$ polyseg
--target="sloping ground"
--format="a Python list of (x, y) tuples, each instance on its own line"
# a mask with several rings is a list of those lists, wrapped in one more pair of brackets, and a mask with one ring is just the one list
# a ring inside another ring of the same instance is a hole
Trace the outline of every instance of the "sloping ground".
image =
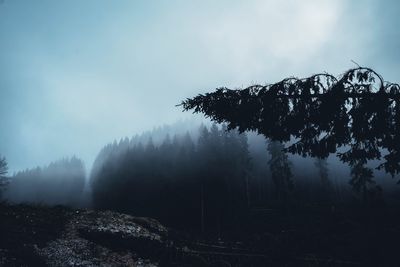
[(144, 218), (136, 218), (122, 214), (110, 212), (98, 212), (86, 210), (79, 210), (75, 211), (59, 207), (53, 208), (25, 206), (21, 205), (13, 206), (1, 205), (0, 236), (0, 266), (153, 266), (157, 264), (157, 250), (166, 247), (167, 230), (156, 221)]
[(167, 229), (157, 221), (149, 218), (136, 217), (109, 211), (73, 210), (62, 207), (51, 208), (47, 207), (23, 205), (0, 205), (0, 266), (264, 266), (269, 259), (237, 244), (231, 244), (220, 242), (213, 242), (201, 243), (184, 234)]
[(143, 218), (138, 219), (127, 215), (110, 212), (76, 211), (70, 218), (64, 229), (62, 236), (50, 242), (43, 247), (36, 250), (39, 255), (51, 266), (138, 266), (155, 266), (158, 258), (157, 252), (166, 246), (165, 239), (168, 231), (162, 226), (156, 222)]
[(259, 229), (252, 233), (244, 234), (241, 242), (216, 240), (201, 241), (186, 234), (168, 229), (153, 219), (136, 217), (109, 211), (73, 210), (61, 207), (46, 207), (22, 205), (8, 205), (0, 204), (0, 266), (400, 266), (400, 259), (397, 252), (400, 238), (400, 220), (397, 212), (390, 218), (382, 212), (359, 218), (355, 215), (335, 213), (324, 214), (320, 211), (291, 213), (291, 216), (267, 213), (252, 218), (255, 223), (251, 228)]

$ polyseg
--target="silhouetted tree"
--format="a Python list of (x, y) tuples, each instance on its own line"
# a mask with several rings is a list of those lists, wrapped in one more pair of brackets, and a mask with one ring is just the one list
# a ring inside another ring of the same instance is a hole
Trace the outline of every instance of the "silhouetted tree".
[[(400, 85), (384, 81), (382, 77), (372, 69), (359, 67), (346, 71), (343, 75), (336, 77), (326, 73), (313, 75), (307, 78), (301, 79), (291, 77), (274, 84), (264, 85), (254, 85), (242, 90), (231, 90), (227, 88), (218, 88), (215, 92), (197, 96), (182, 102), (183, 109), (201, 113), (219, 123), (227, 123), (229, 129), (237, 128), (242, 132), (248, 130), (254, 130), (275, 141), (287, 142), (294, 140), (285, 150), (299, 155), (325, 158), (331, 153), (336, 153), (341, 160), (351, 166), (359, 165), (354, 162), (362, 162), (373, 159), (381, 159), (383, 150), (388, 152), (383, 156), (384, 162), (377, 167), (393, 175), (400, 173)], [(366, 177), (358, 181), (367, 184), (370, 178)], [(338, 153), (339, 148), (347, 149), (342, 153)], [(352, 182), (354, 186), (366, 187)]]
[(5, 157), (0, 157), (0, 178), (5, 178), (8, 171), (8, 165)]
[(0, 155), (0, 200), (2, 196), (2, 191), (4, 190), (8, 183), (9, 182), (7, 177), (6, 176), (8, 172), (8, 165), (5, 157), (1, 157)]

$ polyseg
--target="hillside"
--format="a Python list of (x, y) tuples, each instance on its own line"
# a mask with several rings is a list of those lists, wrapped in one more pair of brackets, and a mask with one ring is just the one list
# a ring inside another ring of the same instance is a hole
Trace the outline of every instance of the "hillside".
[(22, 205), (13, 206), (2, 204), (0, 208), (0, 266), (267, 266), (374, 266), (378, 261), (381, 266), (395, 266), (398, 261), (396, 254), (396, 244), (400, 236), (398, 215), (390, 218), (389, 214), (384, 212), (366, 217), (359, 214), (353, 215), (312, 210), (293, 213), (289, 216), (271, 211), (257, 211), (264, 214), (257, 219), (266, 227), (262, 233), (251, 234), (245, 233), (248, 238), (239, 241), (211, 239), (205, 240), (166, 228), (154, 219), (131, 216), (109, 211), (75, 210), (59, 207), (45, 207)]

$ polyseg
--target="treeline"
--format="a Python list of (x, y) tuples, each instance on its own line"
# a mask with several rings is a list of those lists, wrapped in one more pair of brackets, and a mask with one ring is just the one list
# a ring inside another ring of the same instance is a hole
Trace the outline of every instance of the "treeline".
[(194, 140), (189, 133), (171, 136), (167, 135), (160, 145), (155, 145), (150, 137), (145, 145), (140, 142), (134, 143), (123, 140), (117, 144), (106, 146), (94, 164), (91, 180), (93, 203), (97, 208), (111, 209), (134, 214), (140, 216), (148, 216), (158, 218), (163, 222), (176, 227), (189, 228), (210, 232), (233, 231), (238, 227), (245, 210), (249, 204), (248, 185), (248, 176), (250, 168), (250, 160), (246, 135), (212, 125), (211, 129), (201, 126), (198, 138)]
[[(125, 138), (107, 145), (101, 150), (94, 162), (89, 178), (89, 186), (85, 187), (86, 176), (83, 162), (75, 157), (54, 162), (43, 168), (36, 168), (20, 172), (6, 179), (9, 182), (3, 195), (11, 202), (29, 202), (53, 205), (58, 204), (73, 206), (92, 206), (99, 209), (109, 209), (132, 214), (136, 216), (146, 216), (158, 219), (163, 223), (176, 228), (187, 229), (215, 236), (223, 235), (238, 231), (252, 220), (255, 212), (271, 209), (282, 211), (298, 206), (321, 206), (329, 210), (340, 203), (346, 205), (352, 201), (381, 203), (382, 197), (381, 183), (362, 191), (354, 182), (364, 177), (359, 169), (350, 169), (342, 164), (336, 158), (324, 159), (304, 158), (283, 153), (284, 146), (280, 142), (268, 141), (261, 136), (251, 132), (241, 134), (235, 130), (227, 131), (226, 126), (213, 124), (209, 126), (180, 125), (180, 127), (166, 126), (129, 138)], [(397, 188), (392, 185), (396, 181), (375, 175), (380, 181), (391, 181), (384, 189), (387, 196), (400, 205)]]
[(235, 130), (227, 131), (226, 127), (214, 124), (209, 127), (203, 125), (193, 132), (171, 136), (165, 132), (164, 139), (154, 142), (151, 134), (122, 139), (106, 146), (102, 149), (94, 163), (90, 178), (90, 182), (94, 207), (101, 209), (110, 209), (133, 214), (137, 216), (147, 216), (156, 218), (169, 225), (216, 235), (238, 231), (248, 220), (253, 209), (261, 207), (275, 207), (279, 209), (285, 208), (296, 200), (305, 202), (329, 205), (335, 200), (337, 190), (342, 190), (345, 185), (330, 181), (327, 160), (304, 160), (299, 163), (306, 171), (296, 170), (292, 160), (283, 152), (284, 146), (278, 142), (268, 142), (263, 138), (254, 134), (239, 133)]
[(72, 157), (53, 162), (45, 167), (39, 167), (19, 172), (14, 175), (9, 179), (9, 183), (5, 192), (5, 196), (9, 201), (18, 203), (25, 202), (41, 204), (55, 205), (64, 204), (62, 205), (76, 206), (81, 205), (85, 183), (85, 168), (82, 160), (75, 157)]

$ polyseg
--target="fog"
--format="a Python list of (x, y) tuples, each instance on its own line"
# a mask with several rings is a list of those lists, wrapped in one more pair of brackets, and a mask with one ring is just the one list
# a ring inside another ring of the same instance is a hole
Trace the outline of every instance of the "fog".
[[(173, 201), (175, 194), (182, 195), (183, 202), (190, 201), (191, 190), (198, 190), (201, 183), (206, 182), (209, 189), (217, 192), (214, 198), (224, 195), (223, 190), (238, 186), (236, 195), (241, 196), (243, 201), (254, 207), (266, 205), (272, 201), (276, 201), (276, 192), (280, 190), (279, 185), (274, 177), (274, 160), (285, 154), (279, 150), (277, 156), (271, 149), (272, 142), (255, 132), (247, 132), (240, 134), (235, 130), (227, 131), (224, 124), (201, 123), (193, 120), (184, 120), (169, 125), (165, 125), (135, 135), (118, 138), (104, 144), (95, 157), (93, 166), (87, 167), (81, 159), (75, 157), (59, 159), (54, 159), (51, 163), (17, 172), (13, 175), (4, 191), (4, 199), (12, 203), (31, 203), (53, 205), (65, 205), (75, 207), (89, 207), (113, 209), (138, 215), (160, 218), (164, 221), (169, 221), (156, 211), (163, 208), (172, 212), (185, 213), (177, 203), (170, 207), (162, 206), (166, 203)], [(289, 154), (287, 158), (288, 170), (291, 174), (287, 178), (293, 186), (294, 191), (300, 199), (306, 196), (312, 201), (321, 201), (321, 192), (330, 195), (329, 201), (340, 201), (342, 196), (359, 198), (359, 193), (350, 184), (352, 176), (350, 167), (332, 153), (322, 164), (315, 158)], [(386, 199), (391, 199), (391, 193), (398, 192), (398, 176), (394, 179), (383, 171), (375, 170), (373, 181), (382, 188)], [(375, 160), (366, 164), (372, 168), (377, 167), (381, 161)], [(244, 186), (248, 189), (247, 201), (243, 199)], [(161, 191), (167, 197), (163, 200), (158, 199)], [(193, 206), (192, 210), (196, 215), (198, 206)], [(278, 174), (283, 167), (277, 164)], [(325, 187), (329, 188), (328, 192), (323, 191)], [(222, 180), (225, 185), (217, 184)], [(246, 185), (238, 185), (246, 181)], [(175, 193), (171, 188), (177, 188)]]
[(295, 266), (324, 265), (398, 266), (397, 245), (400, 235), (400, 143), (399, 139), (400, 111), (400, 21), (398, 17), (400, 2), (395, 0), (247, 0), (169, 0), (142, 1), (78, 0), (0, 0), (0, 266), (96, 265), (207, 266)]
[(175, 105), (187, 97), (210, 91), (219, 86), (239, 87), (257, 83), (274, 82), (288, 76), (307, 76), (313, 73), (326, 71), (338, 74), (354, 65), (351, 61), (374, 68), (390, 81), (396, 81), (399, 70), (399, 21), (395, 12), (399, 7), (396, 1), (297, 1), (197, 1), (193, 2), (173, 1), (142, 2), (126, 1), (111, 2), (107, 1), (13, 1), (5, 0), (0, 2), (0, 120), (2, 124), (0, 132), (0, 153), (7, 157), (11, 173), (38, 166), (44, 166), (57, 159), (76, 156), (83, 160), (88, 172), (96, 155), (103, 145), (115, 139), (136, 134), (183, 119), (202, 120), (201, 116), (183, 113)]
[[(334, 1), (270, 1), (232, 2), (173, 2), (141, 3), (122, 1), (115, 5), (105, 1), (70, 1), (57, 4), (53, 2), (3, 1), (0, 5), (0, 33), (5, 37), (0, 44), (2, 59), (0, 63), (0, 120), (3, 126), (0, 131), (0, 155), (6, 156), (11, 180), (4, 196), (8, 201), (17, 203), (28, 202), (47, 204), (106, 208), (102, 203), (103, 194), (119, 194), (122, 189), (112, 184), (117, 177), (134, 188), (144, 186), (142, 194), (157, 194), (157, 179), (168, 176), (166, 184), (173, 187), (188, 167), (194, 173), (187, 173), (187, 180), (197, 184), (202, 168), (214, 170), (210, 175), (225, 177), (232, 170), (220, 169), (201, 152), (202, 127), (212, 132), (212, 122), (202, 115), (185, 112), (177, 105), (186, 98), (212, 91), (217, 87), (243, 88), (249, 85), (271, 83), (293, 75), (301, 77), (326, 71), (336, 75), (358, 64), (376, 69), (387, 80), (396, 82), (399, 68), (396, 45), (400, 40), (394, 26), (399, 23), (392, 14), (397, 5), (393, 0), (382, 5), (379, 1), (358, 2)], [(242, 150), (236, 142), (239, 158), (249, 156), (248, 165), (240, 163), (243, 169), (232, 176), (251, 177), (249, 192), (261, 188), (252, 198), (247, 195), (247, 201), (256, 205), (267, 196), (279, 201), (279, 187), (290, 188), (292, 183), (303, 195), (306, 187), (323, 189), (319, 177), (328, 176), (330, 192), (345, 194), (349, 197), (356, 197), (349, 183), (353, 171), (333, 154), (325, 161), (293, 155), (274, 154), (278, 147), (254, 132), (246, 132), (245, 136), (247, 149)], [(150, 190), (142, 184), (135, 184), (135, 171), (127, 162), (134, 164), (136, 157), (147, 158), (153, 145), (162, 167), (169, 156), (165, 148), (189, 150), (201, 163), (176, 158), (172, 165), (188, 165), (170, 170), (176, 177), (164, 173), (167, 169), (155, 174), (142, 162), (137, 168), (144, 177), (158, 177), (150, 183), (155, 188)], [(390, 193), (396, 181), (382, 171), (374, 170), (375, 182)], [(276, 155), (287, 168), (287, 176), (280, 170), (286, 185), (279, 184), (274, 177), (272, 160)], [(219, 124), (221, 137), (214, 140), (214, 146), (224, 146), (225, 139), (235, 142), (243, 137), (236, 132), (226, 133)], [(117, 201), (107, 208), (136, 213), (138, 207), (125, 206)], [(220, 151), (216, 151), (222, 161), (236, 160)], [(148, 207), (150, 217), (163, 217)], [(380, 164), (376, 161), (367, 163), (372, 169)], [(186, 181), (181, 183), (190, 192), (191, 188)], [(109, 179), (110, 188), (101, 183)], [(175, 193), (164, 188), (170, 197)], [(193, 142), (194, 149), (189, 148), (188, 142)], [(177, 148), (171, 148), (168, 143), (174, 143)], [(136, 199), (139, 204), (144, 199)]]

